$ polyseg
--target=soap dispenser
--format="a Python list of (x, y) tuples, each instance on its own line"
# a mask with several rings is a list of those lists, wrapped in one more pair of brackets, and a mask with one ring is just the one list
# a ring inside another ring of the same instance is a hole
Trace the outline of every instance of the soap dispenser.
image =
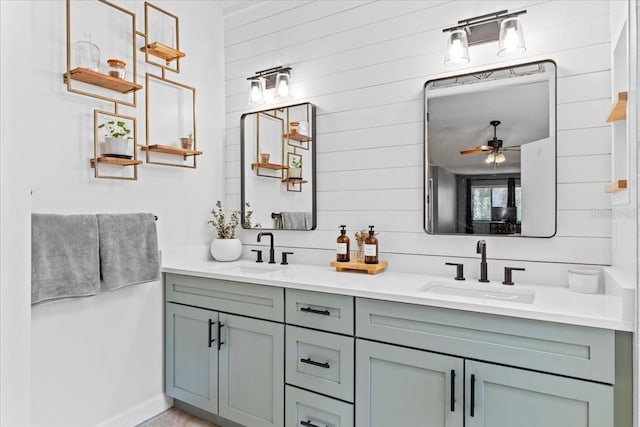
[(346, 225), (340, 225), (341, 230), (340, 231), (341, 235), (337, 237), (336, 257), (337, 262), (350, 262), (350, 240), (346, 233)]
[(364, 246), (365, 264), (378, 264), (378, 240), (375, 236), (374, 230), (374, 226), (370, 225), (369, 235), (367, 237), (364, 242)]

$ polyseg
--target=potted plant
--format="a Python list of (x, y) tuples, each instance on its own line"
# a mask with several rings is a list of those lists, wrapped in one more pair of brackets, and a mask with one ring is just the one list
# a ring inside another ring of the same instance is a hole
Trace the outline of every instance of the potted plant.
[[(216, 230), (216, 238), (212, 241), (211, 248), (211, 253), (215, 260), (220, 261), (234, 261), (240, 258), (242, 251), (242, 243), (236, 236), (236, 229), (240, 221), (240, 211), (236, 210), (232, 211), (228, 220), (223, 209), (221, 201), (217, 200), (216, 208), (211, 211), (213, 218), (207, 222), (213, 225)], [(248, 210), (246, 212), (244, 224), (250, 228), (260, 228), (260, 224), (251, 225), (251, 217), (254, 211)], [(248, 209), (250, 207), (249, 203), (245, 203)]]
[(181, 146), (184, 149), (191, 150), (193, 146), (193, 142), (192, 133), (189, 133), (187, 137), (180, 138)]
[(131, 131), (127, 126), (126, 121), (112, 120), (101, 124), (97, 127), (101, 129), (106, 128), (105, 140), (102, 151), (105, 156), (121, 156), (132, 157), (127, 155), (129, 150), (129, 140), (133, 139), (130, 135)]
[(301, 161), (299, 158), (295, 157), (291, 157), (288, 172), (288, 178), (291, 179), (301, 179), (302, 177), (302, 166)]

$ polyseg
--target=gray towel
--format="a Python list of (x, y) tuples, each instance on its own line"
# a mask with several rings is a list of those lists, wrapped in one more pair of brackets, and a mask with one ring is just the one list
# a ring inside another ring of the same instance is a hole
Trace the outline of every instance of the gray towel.
[(155, 219), (153, 214), (147, 213), (137, 214), (97, 214), (99, 234), (101, 275), (106, 290), (112, 290), (130, 285), (158, 280), (160, 267)]
[(96, 295), (100, 288), (99, 251), (98, 246), (98, 227), (96, 215), (74, 215), (32, 214), (32, 241), (31, 248), (32, 260), (31, 283), (31, 298), (32, 304), (51, 299), (60, 298)]
[(310, 217), (310, 213), (304, 212), (282, 212), (281, 215), (282, 219), (283, 229), (296, 230), (308, 230), (312, 225), (307, 223), (307, 218)]

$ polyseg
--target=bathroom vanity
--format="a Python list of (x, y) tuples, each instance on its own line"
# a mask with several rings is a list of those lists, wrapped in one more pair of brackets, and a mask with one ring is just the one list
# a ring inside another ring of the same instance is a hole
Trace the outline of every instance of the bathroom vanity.
[(334, 272), (330, 267), (291, 265), (266, 266), (246, 261), (227, 263), (176, 260), (163, 263), (166, 297), (166, 394), (220, 418), (213, 418), (223, 426), (227, 420), (246, 426), (436, 426), (547, 427), (564, 426), (632, 426), (631, 319), (618, 296), (576, 294), (563, 287), (481, 284), (469, 279), (462, 285), (446, 278), (391, 272), (376, 276)]

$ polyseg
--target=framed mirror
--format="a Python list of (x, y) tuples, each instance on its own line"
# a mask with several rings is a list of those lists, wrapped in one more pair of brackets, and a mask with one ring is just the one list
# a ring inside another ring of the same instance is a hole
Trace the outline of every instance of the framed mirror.
[(556, 231), (556, 68), (553, 61), (547, 60), (427, 81), (424, 87), (425, 117), (425, 168), (424, 227), (429, 234), (465, 234), (533, 237), (552, 237)]
[[(241, 186), (242, 228), (280, 229), (293, 230), (312, 230), (316, 228), (316, 196), (315, 155), (316, 136), (315, 129), (315, 106), (309, 102), (243, 114), (241, 118)], [(250, 225), (246, 220), (246, 213), (252, 211)]]

